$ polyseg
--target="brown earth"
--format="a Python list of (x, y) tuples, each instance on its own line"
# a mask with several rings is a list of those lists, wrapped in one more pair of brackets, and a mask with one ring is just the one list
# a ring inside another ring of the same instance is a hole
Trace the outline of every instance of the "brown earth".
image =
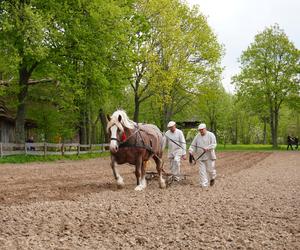
[[(134, 191), (135, 183), (133, 168), (127, 165), (122, 166), (120, 171), (125, 181), (125, 188), (119, 191), (112, 176), (108, 158), (101, 158), (82, 161), (61, 161), (53, 163), (7, 164), (0, 165), (0, 249), (177, 249), (300, 249), (300, 199), (299, 195), (300, 179), (300, 152), (223, 152), (218, 154), (217, 166), (218, 176), (215, 186), (206, 191), (200, 189), (198, 183), (198, 166), (191, 166), (185, 161), (182, 167), (182, 173), (186, 174), (186, 179), (163, 190), (158, 188), (158, 180), (149, 180), (147, 189), (141, 192)], [(155, 169), (153, 162), (148, 171)], [(167, 171), (168, 162), (165, 167)]]

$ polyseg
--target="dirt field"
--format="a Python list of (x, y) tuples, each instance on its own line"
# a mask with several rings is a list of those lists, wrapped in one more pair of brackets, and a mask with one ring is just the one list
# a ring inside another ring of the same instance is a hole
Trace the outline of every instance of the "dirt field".
[(132, 167), (124, 165), (121, 170), (125, 183), (124, 189), (118, 190), (112, 175), (108, 158), (102, 158), (75, 162), (63, 161), (52, 163), (39, 163), (24, 165), (0, 165), (0, 249), (176, 249), (300, 249), (300, 152), (278, 152), (274, 153), (254, 152), (227, 152), (218, 154), (217, 168), (218, 174), (216, 184), (208, 191), (202, 191), (198, 184), (198, 166), (191, 167), (186, 160), (182, 167), (182, 172), (187, 175), (187, 179), (164, 190), (159, 189), (157, 180), (149, 180), (147, 190), (140, 192), (134, 191), (135, 181)]

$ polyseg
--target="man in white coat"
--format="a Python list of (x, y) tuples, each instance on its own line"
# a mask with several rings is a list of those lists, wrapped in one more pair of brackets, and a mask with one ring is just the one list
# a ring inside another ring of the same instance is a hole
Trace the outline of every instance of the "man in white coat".
[(207, 190), (209, 186), (215, 185), (214, 184), (216, 176), (215, 162), (216, 158), (215, 149), (217, 145), (216, 138), (214, 134), (206, 129), (206, 125), (202, 122), (198, 127), (199, 133), (195, 137), (189, 149), (189, 153), (194, 156), (195, 159), (197, 159), (197, 153), (199, 156), (204, 153), (199, 159), (199, 169), (200, 181), (200, 185), (203, 189)]
[(167, 126), (168, 126), (169, 130), (165, 133), (165, 138), (163, 148), (165, 148), (167, 144), (168, 148), (168, 158), (170, 162), (170, 168), (171, 172), (174, 177), (175, 180), (179, 181), (180, 179), (180, 171), (181, 159), (185, 160), (186, 158), (186, 143), (185, 138), (183, 132), (179, 129), (176, 128), (176, 124), (174, 121), (170, 121)]

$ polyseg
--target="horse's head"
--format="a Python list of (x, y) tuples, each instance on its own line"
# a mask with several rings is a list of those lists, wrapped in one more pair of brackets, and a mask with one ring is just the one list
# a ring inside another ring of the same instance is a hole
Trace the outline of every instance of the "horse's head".
[(109, 121), (107, 125), (107, 129), (109, 133), (110, 137), (110, 150), (113, 154), (114, 153), (118, 152), (120, 142), (124, 141), (126, 139), (125, 128), (132, 129), (134, 128), (134, 122), (130, 120), (125, 112), (121, 110), (116, 110), (118, 111), (114, 112), (112, 116), (108, 118)]

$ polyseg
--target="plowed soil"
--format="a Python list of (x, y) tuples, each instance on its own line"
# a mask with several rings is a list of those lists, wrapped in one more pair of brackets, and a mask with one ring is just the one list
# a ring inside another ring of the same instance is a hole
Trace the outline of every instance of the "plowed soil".
[[(159, 189), (157, 179), (149, 180), (147, 188), (142, 192), (134, 191), (135, 184), (134, 167), (123, 164), (119, 170), (125, 181), (125, 187), (121, 190), (117, 188), (109, 163), (109, 158), (102, 158), (80, 161), (61, 161), (53, 163), (7, 164), (0, 165), (0, 249), (177, 249), (300, 249), (300, 152), (223, 152), (218, 154), (216, 184), (207, 191), (203, 191), (199, 186), (198, 166), (190, 166), (187, 161), (182, 162), (182, 173), (187, 177), (184, 181), (172, 183), (167, 189)], [(154, 162), (149, 165), (148, 171), (154, 171)], [(168, 171), (168, 163), (165, 158), (165, 170)]]

